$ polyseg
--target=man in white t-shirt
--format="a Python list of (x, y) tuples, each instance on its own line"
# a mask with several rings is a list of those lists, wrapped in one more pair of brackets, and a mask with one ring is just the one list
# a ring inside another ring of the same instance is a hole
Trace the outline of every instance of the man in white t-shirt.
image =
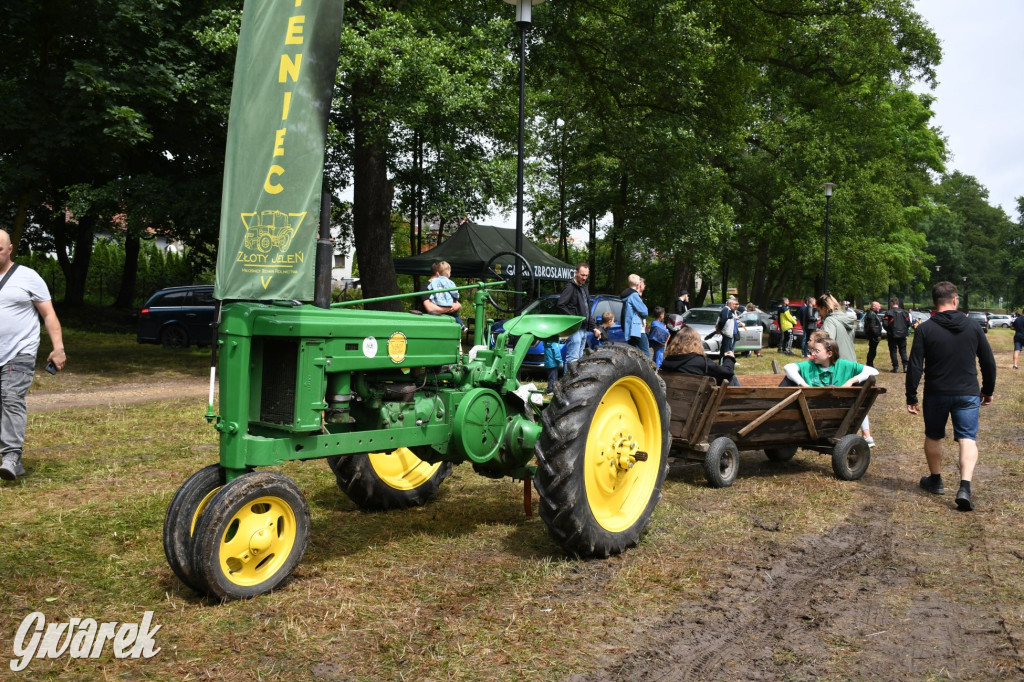
[(13, 245), (8, 233), (0, 228), (0, 281), (4, 282), (0, 290), (0, 479), (13, 480), (25, 473), (22, 463), (22, 450), (27, 422), (26, 396), (33, 378), (40, 337), (39, 318), (43, 321), (53, 346), (48, 358), (58, 370), (62, 370), (66, 362), (60, 323), (54, 310), (46, 284), (34, 270), (12, 262)]

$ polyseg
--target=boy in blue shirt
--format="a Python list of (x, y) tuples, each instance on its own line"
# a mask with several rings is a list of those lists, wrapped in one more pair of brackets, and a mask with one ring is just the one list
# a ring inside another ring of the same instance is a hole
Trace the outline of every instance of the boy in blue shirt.
[(562, 354), (562, 350), (565, 344), (554, 341), (547, 341), (545, 345), (544, 365), (547, 371), (547, 387), (544, 394), (552, 394), (559, 377), (560, 371), (563, 365)]

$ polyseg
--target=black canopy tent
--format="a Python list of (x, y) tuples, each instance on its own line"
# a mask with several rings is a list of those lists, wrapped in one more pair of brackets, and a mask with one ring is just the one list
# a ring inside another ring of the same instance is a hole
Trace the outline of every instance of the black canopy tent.
[[(452, 277), (480, 278), (488, 275), (486, 267), (493, 257), (499, 253), (515, 251), (515, 230), (477, 224), (467, 221), (460, 226), (456, 232), (438, 246), (426, 252), (413, 256), (394, 259), (396, 274), (430, 275), (432, 262), (447, 261), (452, 267)], [(528, 239), (524, 239), (523, 255), (533, 268), (535, 280), (548, 280), (567, 281), (574, 276), (574, 266), (564, 262), (545, 252)], [(510, 256), (506, 256), (495, 261), (504, 268), (512, 268), (515, 260)]]

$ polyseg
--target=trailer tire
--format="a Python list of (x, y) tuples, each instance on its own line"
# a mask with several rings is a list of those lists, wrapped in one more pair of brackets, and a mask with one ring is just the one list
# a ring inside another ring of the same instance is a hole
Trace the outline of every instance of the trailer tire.
[(360, 508), (369, 511), (389, 511), (424, 505), (437, 494), (442, 482), (452, 474), (451, 462), (430, 463), (417, 456), (414, 448), (400, 448), (389, 453), (368, 453), (353, 455), (329, 457), (328, 463), (336, 477), (338, 487)]
[(194, 532), (198, 519), (215, 493), (224, 485), (224, 474), (219, 464), (213, 464), (196, 472), (185, 481), (175, 494), (168, 508), (163, 527), (163, 545), (168, 564), (176, 576), (187, 586), (197, 591), (204, 592), (204, 587), (195, 575), (192, 566), (192, 542)]
[(196, 527), (192, 550), (193, 572), (203, 581), (206, 594), (222, 601), (254, 597), (271, 591), (285, 582), (301, 560), (308, 542), (310, 523), (309, 507), (298, 486), (288, 476), (272, 471), (246, 473), (225, 485), (211, 498)]
[(705, 456), (703, 465), (706, 479), (713, 488), (723, 488), (731, 486), (737, 477), (739, 466), (739, 454), (738, 449), (734, 442), (727, 437), (719, 437), (712, 442)]
[(772, 462), (780, 463), (790, 461), (796, 455), (798, 448), (796, 447), (783, 448), (765, 449), (764, 452), (768, 459)]
[(566, 552), (581, 557), (608, 557), (637, 544), (661, 498), (661, 488), (668, 470), (669, 430), (669, 411), (664, 385), (651, 360), (627, 344), (608, 344), (568, 366), (565, 376), (555, 385), (553, 401), (542, 413), (543, 430), (535, 449), (538, 465), (534, 481), (540, 498), (539, 511), (552, 539)]
[(865, 440), (861, 436), (854, 434), (849, 434), (841, 439), (833, 448), (832, 459), (832, 466), (836, 477), (841, 480), (852, 481), (860, 479), (866, 472), (870, 463), (870, 448)]

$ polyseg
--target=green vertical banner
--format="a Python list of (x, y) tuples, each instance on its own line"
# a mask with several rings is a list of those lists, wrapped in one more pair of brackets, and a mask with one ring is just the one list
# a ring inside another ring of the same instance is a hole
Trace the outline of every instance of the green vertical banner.
[(327, 123), (338, 59), (344, 0), (245, 0), (233, 81), (224, 176), (215, 289), (215, 298), (256, 300), (279, 299), (313, 300), (315, 251), (319, 219)]

